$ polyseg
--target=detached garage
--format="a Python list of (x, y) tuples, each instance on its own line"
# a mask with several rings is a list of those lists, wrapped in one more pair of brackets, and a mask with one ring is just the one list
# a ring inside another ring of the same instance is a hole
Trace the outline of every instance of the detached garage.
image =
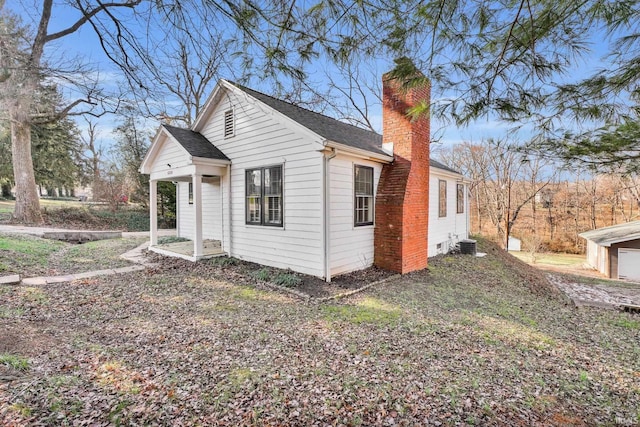
[(609, 278), (640, 281), (640, 221), (635, 221), (581, 233), (580, 236), (587, 240), (587, 263)]

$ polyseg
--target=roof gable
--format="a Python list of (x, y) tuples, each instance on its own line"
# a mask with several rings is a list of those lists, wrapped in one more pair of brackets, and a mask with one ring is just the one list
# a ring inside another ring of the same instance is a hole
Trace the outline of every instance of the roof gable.
[(310, 130), (328, 140), (362, 150), (368, 151), (376, 154), (389, 155), (382, 148), (382, 136), (376, 133), (332, 118), (275, 98), (233, 82), (228, 82), (277, 111)]

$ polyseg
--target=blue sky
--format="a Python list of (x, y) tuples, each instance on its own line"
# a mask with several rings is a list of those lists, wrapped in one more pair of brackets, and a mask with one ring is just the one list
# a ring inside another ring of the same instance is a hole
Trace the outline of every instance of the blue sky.
[[(53, 58), (60, 58), (64, 61), (80, 56), (99, 73), (101, 84), (108, 89), (117, 89), (122, 80), (119, 71), (108, 59), (100, 48), (98, 39), (91, 28), (85, 24), (79, 31), (48, 46), (46, 54)], [(462, 141), (479, 142), (483, 139), (504, 137), (510, 125), (488, 118), (474, 122), (463, 128), (458, 128), (453, 125), (432, 120), (432, 132), (438, 143), (432, 148), (437, 151), (439, 146), (446, 146)], [(603, 65), (601, 61), (603, 53), (607, 47), (601, 32), (595, 31), (591, 47), (592, 53), (576, 63), (572, 72), (567, 75), (567, 79), (574, 79), (578, 76), (587, 74)], [(50, 32), (67, 27), (79, 17), (79, 13), (60, 2), (56, 2), (50, 26)], [(40, 8), (39, 0), (10, 0), (6, 6), (22, 15), (25, 21), (35, 26), (40, 15), (32, 13)], [(112, 130), (116, 125), (118, 118), (112, 115), (100, 117), (98, 126), (102, 143), (106, 146), (112, 143)], [(375, 86), (383, 73), (392, 67), (392, 61), (379, 60), (376, 64), (371, 64), (367, 77), (371, 86)], [(325, 84), (328, 75), (331, 71), (324, 62), (318, 62), (316, 67), (311, 67), (309, 75), (313, 84)], [(379, 103), (373, 102), (369, 118), (375, 129), (381, 133), (381, 115)], [(254, 79), (247, 84), (259, 90), (270, 94), (270, 87)], [(530, 129), (525, 126), (519, 134), (519, 138), (526, 139), (530, 134)], [(148, 119), (145, 124), (153, 132), (157, 126), (157, 122)], [(230, 71), (220, 77), (236, 79)], [(82, 120), (78, 120), (79, 128), (86, 129), (86, 123)], [(67, 89), (67, 97), (75, 95)], [(435, 100), (440, 94), (431, 93)]]

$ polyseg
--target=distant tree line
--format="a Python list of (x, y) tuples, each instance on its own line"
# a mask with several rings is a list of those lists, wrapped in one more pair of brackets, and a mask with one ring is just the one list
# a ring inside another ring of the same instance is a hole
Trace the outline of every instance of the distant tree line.
[(582, 232), (597, 228), (640, 219), (640, 178), (634, 171), (602, 168), (598, 171), (584, 167), (583, 162), (578, 162), (579, 167), (573, 166), (566, 159), (558, 158), (554, 160), (522, 149), (524, 145), (502, 140), (488, 140), (481, 143), (466, 142), (440, 150), (438, 154), (443, 162), (460, 171), (470, 180), (471, 232), (493, 238), (506, 249), (509, 235), (520, 238), (525, 248), (531, 251), (543, 250), (580, 253), (584, 251), (584, 241), (578, 236)]

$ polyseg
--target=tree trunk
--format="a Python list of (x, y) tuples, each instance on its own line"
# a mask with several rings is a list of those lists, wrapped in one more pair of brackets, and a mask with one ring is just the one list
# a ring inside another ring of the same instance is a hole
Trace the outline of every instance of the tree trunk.
[(15, 193), (15, 199), (14, 218), (22, 223), (42, 224), (43, 220), (40, 209), (39, 198), (36, 185), (32, 158), (31, 153), (31, 128), (28, 107), (21, 100), (17, 99), (13, 104), (10, 112), (11, 126), (12, 155), (15, 184), (16, 188)]

